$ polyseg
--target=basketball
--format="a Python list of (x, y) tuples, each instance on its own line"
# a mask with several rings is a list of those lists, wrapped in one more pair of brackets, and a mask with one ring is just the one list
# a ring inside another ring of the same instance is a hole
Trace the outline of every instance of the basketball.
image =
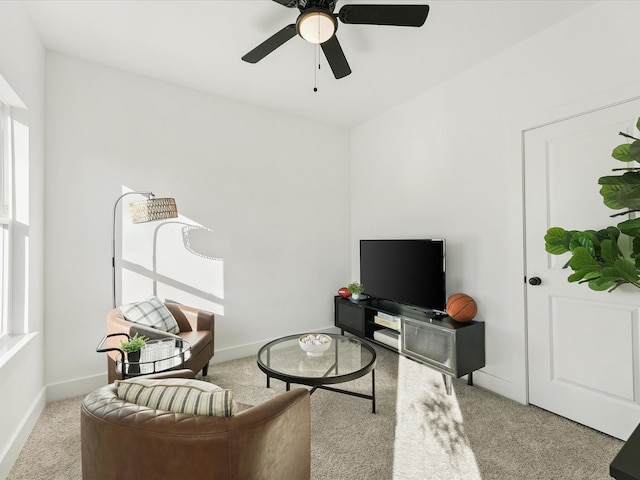
[(475, 316), (477, 312), (477, 306), (475, 301), (469, 296), (462, 293), (457, 293), (450, 296), (446, 303), (446, 310), (448, 315), (455, 320), (459, 322), (464, 322), (471, 321)]

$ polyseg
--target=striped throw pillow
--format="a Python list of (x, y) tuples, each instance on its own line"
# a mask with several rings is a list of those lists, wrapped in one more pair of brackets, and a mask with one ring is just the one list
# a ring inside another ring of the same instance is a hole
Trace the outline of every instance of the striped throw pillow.
[(140, 378), (121, 380), (116, 380), (117, 396), (122, 400), (155, 409), (179, 413), (185, 413), (201, 415), (227, 417), (237, 414), (237, 406), (233, 399), (233, 392), (203, 381), (191, 379), (172, 378), (168, 379), (148, 379), (140, 376)]
[(170, 333), (177, 334), (180, 332), (177, 322), (171, 313), (161, 300), (155, 296), (151, 296), (145, 300), (123, 305), (119, 307), (126, 319), (131, 322), (139, 324)]

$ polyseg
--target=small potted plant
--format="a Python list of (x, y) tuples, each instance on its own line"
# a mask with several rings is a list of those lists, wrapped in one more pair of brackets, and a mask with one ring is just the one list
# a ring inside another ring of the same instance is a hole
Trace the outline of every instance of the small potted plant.
[(348, 285), (348, 290), (351, 294), (351, 299), (355, 301), (359, 300), (360, 296), (364, 293), (365, 289), (363, 285), (357, 282), (353, 282)]
[(127, 361), (129, 364), (129, 373), (139, 373), (140, 352), (147, 342), (148, 338), (135, 333), (128, 341), (124, 342), (121, 341), (121, 348), (127, 355)]

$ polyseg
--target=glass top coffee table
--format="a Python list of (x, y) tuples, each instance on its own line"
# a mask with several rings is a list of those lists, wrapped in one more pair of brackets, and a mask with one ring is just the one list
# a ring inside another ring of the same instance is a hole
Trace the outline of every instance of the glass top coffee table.
[[(375, 379), (376, 353), (370, 345), (358, 339), (335, 334), (321, 334), (332, 338), (328, 349), (320, 354), (309, 354), (301, 348), (299, 339), (303, 335), (294, 335), (281, 338), (272, 341), (262, 347), (257, 354), (257, 365), (267, 376), (267, 389), (270, 385), (270, 378), (276, 378), (285, 382), (287, 392), (291, 383), (312, 386), (310, 395), (317, 389), (322, 389), (367, 399), (372, 400), (372, 412), (375, 413)], [(328, 385), (346, 382), (362, 377), (371, 372), (372, 387), (370, 395), (339, 389)]]

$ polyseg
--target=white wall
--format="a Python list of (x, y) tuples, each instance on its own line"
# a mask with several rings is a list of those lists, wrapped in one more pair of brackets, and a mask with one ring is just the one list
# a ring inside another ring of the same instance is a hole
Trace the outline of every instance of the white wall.
[[(477, 298), (480, 308), (479, 318), (487, 322), (487, 366), (475, 381), (522, 402), (526, 398), (525, 333), (522, 251), (522, 198), (519, 128), (542, 112), (640, 80), (640, 66), (633, 56), (635, 21), (640, 13), (638, 2), (604, 2), (397, 108), (349, 132), (53, 54), (47, 64), (46, 278), (43, 274), (43, 49), (23, 8), (18, 2), (0, 2), (0, 71), (27, 106), (30, 140), (29, 291), (29, 331), (43, 331), (43, 311), (47, 312), (45, 357), (42, 335), (37, 335), (0, 369), (0, 392), (6, 393), (0, 413), (0, 478), (6, 474), (42, 405), (44, 384), (49, 385), (51, 398), (80, 394), (103, 379), (106, 360), (92, 350), (104, 332), (104, 317), (110, 306), (110, 243), (112, 206), (124, 186), (176, 197), (182, 216), (215, 231), (219, 255), (225, 258), (223, 316), (217, 317), (217, 359), (243, 354), (274, 336), (331, 326), (332, 297), (337, 287), (357, 277), (357, 239), (379, 237), (441, 236), (448, 238), (448, 291), (465, 291)], [(354, 176), (344, 169), (351, 157)], [(351, 201), (353, 220), (343, 209)], [(48, 290), (43, 304), (43, 277)]]
[(519, 401), (526, 402), (526, 387), (522, 194), (520, 130), (545, 117), (542, 113), (575, 102), (575, 113), (581, 113), (586, 98), (640, 80), (640, 64), (634, 58), (635, 33), (640, 12), (640, 2), (599, 2), (583, 12), (404, 104), (354, 129), (352, 139), (352, 176), (352, 275), (358, 272), (358, 240), (362, 238), (443, 237), (447, 239), (447, 293), (464, 292), (474, 297), (480, 307), (477, 319), (486, 321), (487, 366), (473, 378), (479, 384)]
[(0, 478), (6, 477), (44, 404), (45, 396), (43, 377), (43, 224), (44, 169), (43, 165), (44, 139), (43, 123), (44, 65), (44, 49), (21, 2), (0, 2), (0, 74), (27, 108), (17, 113), (23, 134), (28, 129), (28, 166), (21, 162), (18, 166), (21, 172), (29, 171), (28, 197), (19, 201), (21, 225), (16, 228), (16, 247), (13, 267), (16, 281), (13, 285), (14, 308), (12, 320), (24, 334), (20, 341), (11, 348), (7, 348), (7, 341), (0, 348), (0, 391), (2, 396), (0, 412)]
[[(350, 281), (350, 217), (343, 207), (349, 203), (349, 132), (219, 97), (212, 96), (56, 54), (48, 54), (46, 66), (47, 171), (46, 188), (47, 239), (46, 250), (46, 382), (59, 397), (81, 392), (104, 380), (107, 359), (93, 350), (105, 332), (105, 317), (111, 306), (111, 217), (114, 203), (124, 187), (176, 198), (182, 220), (212, 229), (208, 253), (224, 258), (224, 299), (215, 285), (202, 287), (203, 272), (192, 272), (199, 285), (184, 285), (185, 276), (164, 289), (173, 299), (199, 307), (225, 310), (216, 318), (215, 361), (251, 354), (259, 345), (278, 336), (325, 328), (333, 326), (332, 298), (338, 288)], [(147, 271), (152, 247), (150, 240), (142, 256), (133, 254), (136, 270)], [(148, 235), (147, 224), (125, 227), (125, 248), (132, 236)], [(178, 241), (176, 254), (184, 255), (184, 248)], [(77, 348), (69, 348), (70, 333)], [(130, 289), (132, 275), (124, 273)], [(150, 287), (139, 295), (151, 294)]]

